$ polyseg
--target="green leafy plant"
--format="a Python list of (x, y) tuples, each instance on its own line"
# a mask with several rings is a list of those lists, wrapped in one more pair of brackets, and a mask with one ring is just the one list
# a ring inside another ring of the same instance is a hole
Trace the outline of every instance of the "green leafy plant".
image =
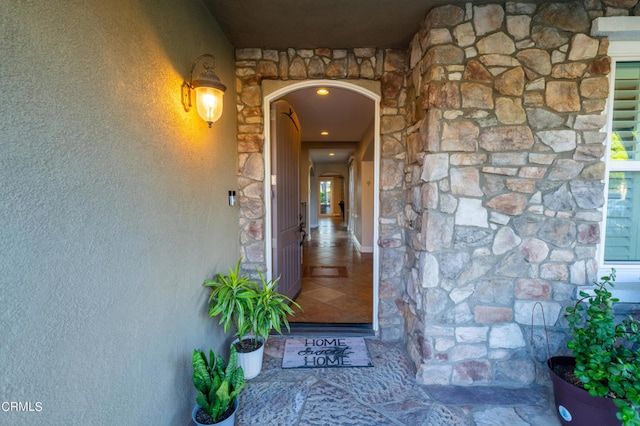
[(237, 353), (234, 347), (232, 346), (228, 364), (220, 355), (216, 356), (211, 349), (208, 361), (204, 353), (198, 350), (194, 350), (192, 361), (194, 372), (193, 383), (198, 391), (196, 402), (211, 418), (213, 424), (222, 420), (223, 416), (234, 403), (245, 384), (243, 369), (237, 363)]
[(594, 282), (595, 286), (592, 294), (580, 291), (580, 298), (575, 305), (567, 308), (565, 316), (572, 332), (572, 338), (567, 345), (575, 357), (574, 373), (584, 387), (592, 396), (611, 397), (618, 408), (617, 416), (624, 426), (636, 426), (640, 425), (640, 365), (639, 347), (640, 339), (638, 332), (640, 325), (638, 321), (629, 316), (619, 323), (615, 321), (613, 305), (618, 299), (614, 298), (607, 287), (614, 287), (615, 269), (609, 275), (602, 277), (599, 282)]
[(234, 269), (230, 268), (227, 276), (219, 272), (214, 279), (204, 281), (203, 285), (212, 288), (212, 292), (209, 298), (209, 317), (220, 316), (219, 323), (223, 325), (224, 331), (227, 332), (233, 322), (236, 327), (236, 335), (240, 340), (237, 345), (239, 350), (249, 352), (260, 348), (259, 336), (265, 341), (272, 329), (281, 334), (283, 324), (289, 331), (290, 327), (286, 316), (295, 314), (292, 306), (302, 309), (297, 303), (285, 295), (277, 293), (277, 284), (279, 277), (274, 280), (267, 280), (261, 272), (257, 271), (260, 278), (260, 283), (255, 282), (248, 275), (242, 275), (240, 268), (242, 259), (239, 259)]
[(288, 297), (276, 291), (277, 283), (280, 278), (273, 280), (267, 280), (262, 273), (258, 271), (261, 281), (260, 285), (255, 285), (256, 295), (250, 316), (253, 335), (261, 337), (266, 341), (272, 329), (282, 335), (282, 324), (290, 331), (290, 326), (286, 315), (294, 315), (294, 311), (289, 304), (301, 309), (297, 303)]
[(239, 259), (234, 269), (230, 268), (227, 275), (219, 273), (211, 280), (204, 280), (203, 286), (212, 288), (212, 292), (209, 298), (209, 317), (220, 316), (219, 324), (223, 325), (224, 333), (228, 331), (232, 323), (235, 323), (237, 330), (237, 335), (240, 337), (244, 336), (251, 328), (250, 314), (253, 310), (254, 300), (256, 296), (256, 292), (254, 288), (255, 284), (248, 276), (242, 275), (240, 267), (242, 259)]

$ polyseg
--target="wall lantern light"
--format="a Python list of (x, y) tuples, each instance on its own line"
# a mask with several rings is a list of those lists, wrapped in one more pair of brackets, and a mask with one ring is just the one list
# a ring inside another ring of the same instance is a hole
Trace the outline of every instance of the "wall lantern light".
[[(192, 89), (195, 93), (195, 99), (197, 112), (202, 119), (208, 123), (209, 127), (222, 116), (223, 108), (223, 97), (227, 87), (220, 80), (213, 70), (215, 67), (215, 57), (210, 54), (203, 54), (194, 61), (191, 65), (188, 78), (182, 85), (182, 102), (186, 112), (190, 111), (192, 105)], [(194, 79), (194, 72), (199, 63), (202, 70), (196, 79)]]

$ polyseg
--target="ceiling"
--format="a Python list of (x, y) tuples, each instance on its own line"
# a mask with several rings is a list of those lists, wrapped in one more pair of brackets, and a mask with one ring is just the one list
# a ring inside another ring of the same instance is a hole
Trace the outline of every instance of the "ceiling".
[[(434, 6), (444, 4), (444, 0), (203, 0), (233, 46), (237, 48), (263, 48), (283, 50), (290, 48), (352, 48), (357, 47), (406, 48), (429, 10)], [(287, 94), (284, 98), (295, 108), (301, 124), (303, 142), (315, 142), (309, 152), (315, 162), (344, 162), (353, 152), (353, 142), (359, 141), (373, 120), (375, 110), (373, 101), (357, 93), (338, 88), (330, 88), (330, 94), (323, 97), (318, 96), (314, 87)], [(331, 150), (323, 149), (320, 142), (330, 145)], [(329, 136), (319, 136), (322, 130), (329, 131)], [(330, 151), (335, 155), (328, 156)], [(344, 142), (344, 148), (339, 147)]]
[(352, 48), (357, 47), (406, 48), (428, 11), (434, 6), (456, 2), (441, 0), (204, 0), (204, 2), (235, 48), (265, 48), (276, 49), (299, 48)]
[[(343, 88), (324, 86), (321, 85), (302, 89), (287, 94), (281, 98), (291, 104), (297, 115), (302, 128), (301, 140), (309, 146), (309, 154), (315, 163), (347, 162), (349, 156), (353, 154), (355, 145), (360, 140), (367, 129), (373, 124), (375, 109), (374, 101), (362, 95)], [(316, 94), (319, 88), (325, 88), (330, 92), (325, 95)], [(322, 135), (321, 132), (327, 132), (329, 135)]]
[[(355, 92), (343, 88), (320, 86), (301, 89), (281, 97), (292, 105), (301, 123), (302, 129), (302, 140), (308, 142), (320, 141), (325, 142), (356, 142), (360, 140), (364, 132), (373, 121), (375, 109), (373, 100)], [(324, 88), (330, 91), (327, 95), (320, 95), (316, 93), (319, 88)], [(328, 132), (328, 135), (322, 135), (321, 132)]]

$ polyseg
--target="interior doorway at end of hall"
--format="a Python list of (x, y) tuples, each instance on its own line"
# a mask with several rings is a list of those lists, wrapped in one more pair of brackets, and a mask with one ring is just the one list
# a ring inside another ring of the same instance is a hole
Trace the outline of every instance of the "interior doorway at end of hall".
[(339, 175), (333, 176), (320, 176), (318, 182), (318, 215), (321, 217), (340, 217), (345, 218), (345, 203), (344, 196), (345, 192), (344, 183), (344, 177)]
[(331, 204), (332, 188), (332, 179), (325, 179), (320, 179), (319, 186), (319, 192), (318, 190), (319, 198), (319, 215), (323, 216), (327, 216), (331, 215), (331, 210), (332, 202)]

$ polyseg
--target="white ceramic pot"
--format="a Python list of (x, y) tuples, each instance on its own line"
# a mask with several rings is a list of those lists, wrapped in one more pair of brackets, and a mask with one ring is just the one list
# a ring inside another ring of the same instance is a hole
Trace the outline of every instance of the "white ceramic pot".
[[(251, 379), (255, 377), (260, 373), (262, 365), (265, 344), (262, 338), (258, 337), (258, 339), (262, 344), (259, 349), (249, 353), (242, 353), (238, 351), (238, 364), (243, 368), (244, 376), (246, 380)], [(231, 343), (233, 344), (237, 343), (240, 339), (236, 339)]]
[[(234, 402), (234, 409), (231, 415), (222, 421), (217, 423), (213, 423), (213, 425), (218, 426), (235, 426), (235, 416), (238, 409), (238, 398)], [(192, 411), (192, 419), (194, 423), (199, 426), (211, 426), (197, 422), (196, 417), (197, 413), (200, 407), (197, 403)]]

